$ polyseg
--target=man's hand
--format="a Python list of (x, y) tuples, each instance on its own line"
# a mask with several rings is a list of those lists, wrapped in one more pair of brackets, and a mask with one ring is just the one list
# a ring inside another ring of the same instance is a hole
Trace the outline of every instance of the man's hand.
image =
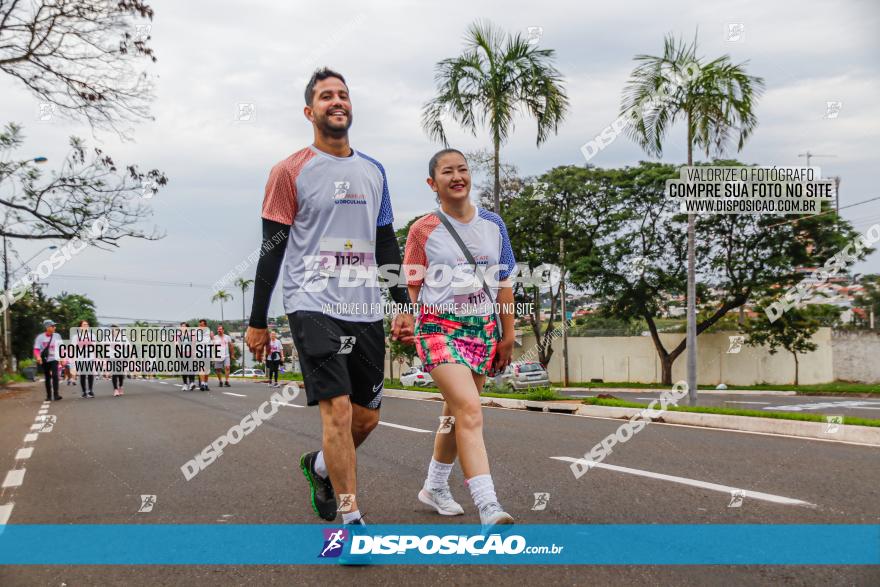
[(35, 358), (37, 366), (42, 364), (42, 360), (40, 356), (36, 356)]
[(493, 366), (496, 371), (501, 372), (509, 365), (511, 361), (514, 342), (514, 337), (504, 337), (498, 344)]
[(270, 336), (267, 328), (260, 328), (248, 327), (245, 336), (245, 340), (248, 347), (257, 362), (262, 362), (264, 358), (265, 349), (269, 342)]
[(391, 339), (399, 341), (404, 344), (411, 345), (415, 343), (414, 328), (414, 318), (412, 314), (408, 313), (399, 313), (393, 319), (391, 327)]

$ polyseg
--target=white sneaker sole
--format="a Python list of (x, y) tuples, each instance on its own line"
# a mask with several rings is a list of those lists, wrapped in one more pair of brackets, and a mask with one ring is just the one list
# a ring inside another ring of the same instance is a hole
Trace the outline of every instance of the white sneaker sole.
[(440, 515), (449, 516), (463, 515), (464, 511), (459, 506), (459, 510), (455, 511), (445, 510), (440, 507), (431, 497), (429, 493), (423, 489), (419, 491), (418, 497), (419, 501), (426, 505), (433, 507)]
[(505, 512), (500, 512), (493, 517), (493, 518), (489, 520), (487, 524), (482, 525), (484, 531), (488, 531), (497, 526), (506, 526), (514, 524), (514, 520), (512, 516)]

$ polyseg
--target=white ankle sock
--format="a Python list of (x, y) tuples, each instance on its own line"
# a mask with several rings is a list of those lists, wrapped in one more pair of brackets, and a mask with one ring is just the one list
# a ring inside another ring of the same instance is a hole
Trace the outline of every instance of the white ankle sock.
[(321, 477), (326, 478), (329, 476), (325, 463), (323, 450), (318, 452), (314, 466), (315, 470)]
[(356, 510), (352, 512), (346, 512), (342, 514), (343, 524), (347, 524), (358, 520), (361, 516), (360, 512)]
[(495, 491), (493, 482), (490, 474), (478, 475), (467, 480), (466, 483), (471, 493), (471, 495), (476, 506), (479, 509), (488, 503), (497, 502), (497, 497)]
[(425, 484), (429, 489), (439, 489), (447, 486), (449, 477), (455, 463), (442, 463), (432, 458), (429, 465), (427, 478)]

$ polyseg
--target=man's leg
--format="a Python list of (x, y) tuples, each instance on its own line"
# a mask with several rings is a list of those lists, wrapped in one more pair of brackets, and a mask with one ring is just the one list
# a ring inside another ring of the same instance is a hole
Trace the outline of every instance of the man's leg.
[(54, 399), (61, 399), (59, 392), (59, 375), (58, 364), (56, 360), (51, 362), (52, 366), (52, 384), (54, 395)]
[[(356, 500), (356, 466), (355, 445), (353, 431), (354, 422), (352, 405), (348, 395), (343, 395), (319, 402), (322, 421), (322, 451), (325, 465), (335, 492), (338, 502), (341, 495), (351, 495), (349, 513), (358, 511)], [(358, 434), (361, 443), (365, 438), (367, 434)]]
[(51, 380), (50, 364), (49, 361), (42, 361), (42, 367), (44, 375), (44, 382), (46, 393), (46, 400), (48, 401), (52, 400)]

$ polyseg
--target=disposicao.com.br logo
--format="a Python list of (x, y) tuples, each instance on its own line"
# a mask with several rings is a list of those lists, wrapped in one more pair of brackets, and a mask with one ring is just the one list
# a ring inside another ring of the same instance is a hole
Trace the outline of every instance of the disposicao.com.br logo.
[[(564, 547), (555, 545), (529, 546), (522, 535), (511, 534), (503, 536), (499, 534), (455, 535), (424, 535), (408, 534), (372, 535), (359, 532), (351, 535), (350, 555), (467, 555), (475, 556), (488, 555), (555, 554), (561, 553)], [(325, 530), (325, 541), (320, 557), (338, 556), (342, 549), (347, 536), (337, 536), (333, 531)]]

